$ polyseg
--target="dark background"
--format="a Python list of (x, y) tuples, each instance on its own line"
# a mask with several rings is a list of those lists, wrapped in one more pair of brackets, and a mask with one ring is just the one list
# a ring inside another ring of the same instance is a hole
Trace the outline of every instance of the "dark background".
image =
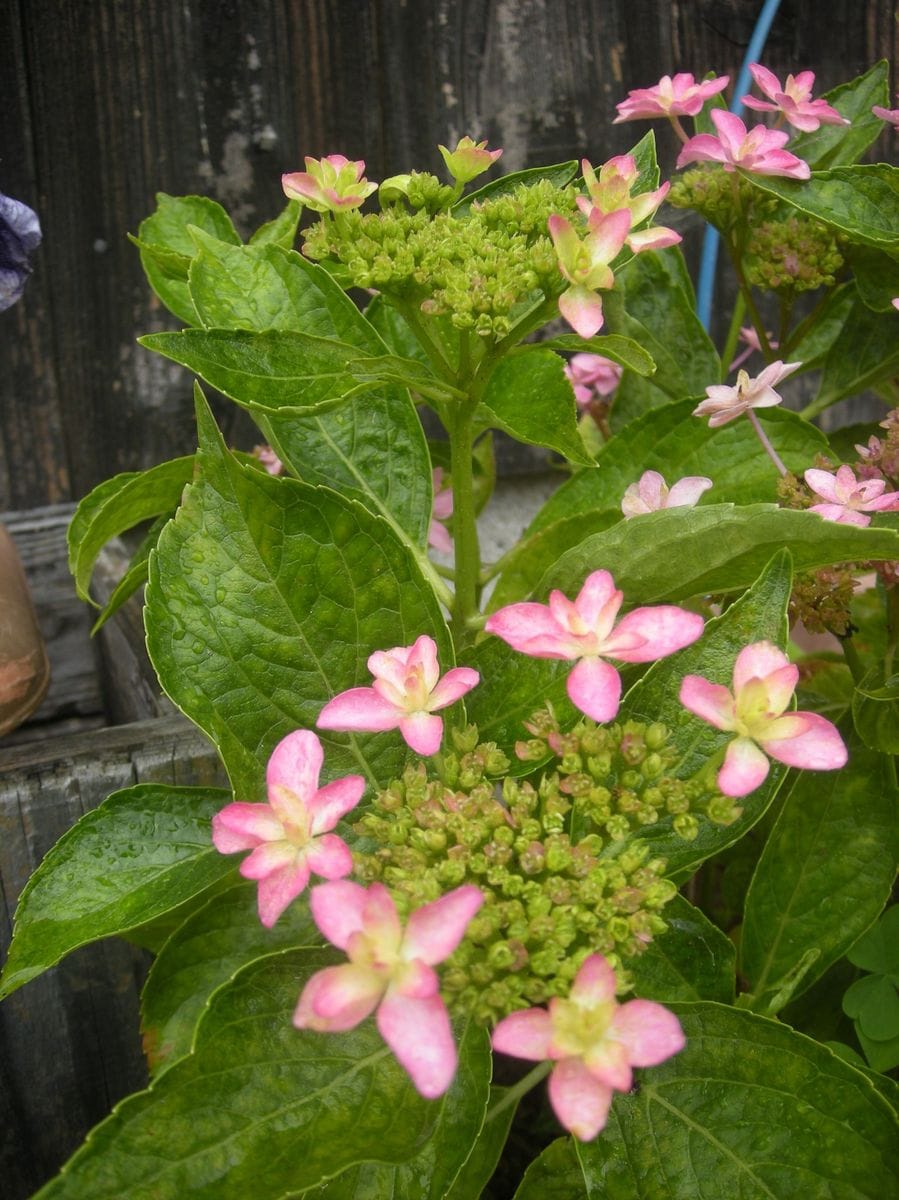
[[(611, 126), (615, 104), (633, 87), (653, 85), (664, 72), (737, 73), (762, 2), (750, 0), (4, 0), (0, 4), (0, 190), (33, 206), (40, 215), (45, 239), (23, 301), (0, 316), (0, 511), (76, 499), (116, 471), (145, 467), (195, 447), (189, 379), (177, 366), (136, 346), (136, 336), (174, 323), (152, 297), (127, 236), (154, 207), (154, 192), (209, 194), (224, 204), (244, 232), (274, 216), (281, 206), (280, 174), (301, 168), (303, 156), (339, 152), (364, 160), (374, 181), (410, 168), (439, 169), (436, 146), (468, 133), (504, 148), (503, 172), (588, 154), (594, 163), (626, 150), (649, 127), (644, 121)], [(880, 57), (895, 59), (898, 29), (891, 0), (783, 0), (762, 58), (779, 76), (808, 67), (818, 72), (816, 94), (859, 74)], [(669, 168), (677, 148), (664, 123), (654, 123)], [(880, 157), (895, 155), (895, 134), (887, 133), (876, 148)]]

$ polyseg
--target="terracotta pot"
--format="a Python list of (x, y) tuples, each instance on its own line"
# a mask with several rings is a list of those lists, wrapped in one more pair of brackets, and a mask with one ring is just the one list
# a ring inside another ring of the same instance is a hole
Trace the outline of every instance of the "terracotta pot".
[(14, 543), (4, 527), (0, 525), (0, 737), (22, 723), (40, 704), (48, 688), (50, 673), (46, 651), (28, 589), (24, 571)]

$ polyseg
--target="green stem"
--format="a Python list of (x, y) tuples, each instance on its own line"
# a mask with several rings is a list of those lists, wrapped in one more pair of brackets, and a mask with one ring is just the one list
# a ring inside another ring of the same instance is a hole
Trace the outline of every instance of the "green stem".
[(508, 1088), (503, 1096), (493, 1107), (489, 1109), (485, 1117), (485, 1124), (493, 1120), (510, 1106), (516, 1105), (523, 1096), (545, 1078), (549, 1073), (553, 1065), (551, 1061), (543, 1061), (533, 1069), (516, 1084)]
[(742, 322), (746, 309), (745, 300), (742, 293), (738, 293), (734, 306), (733, 312), (722, 355), (722, 366), (721, 383), (725, 382), (730, 369), (729, 365), (734, 357)]
[(474, 437), (473, 416), (478, 401), (473, 395), (469, 401), (454, 408), (450, 425), (451, 470), (453, 489), (453, 524), (455, 555), (455, 593), (452, 608), (452, 626), (457, 652), (465, 646), (472, 636), (469, 621), (478, 613), (480, 554), (475, 512), (472, 450)]
[(845, 660), (851, 672), (853, 679), (856, 684), (860, 683), (865, 674), (865, 668), (860, 656), (851, 636), (847, 636), (840, 639)]

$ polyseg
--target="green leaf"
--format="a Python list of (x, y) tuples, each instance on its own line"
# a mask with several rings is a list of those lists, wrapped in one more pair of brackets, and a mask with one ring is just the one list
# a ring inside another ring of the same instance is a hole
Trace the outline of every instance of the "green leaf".
[(809, 182), (780, 177), (743, 174), (753, 185), (782, 199), (799, 210), (840, 230), (852, 241), (885, 249), (899, 250), (899, 230), (896, 223), (896, 214), (899, 203), (899, 169), (884, 163), (835, 167), (831, 170), (813, 173)]
[[(491, 1050), (486, 1031), (469, 1022), (465, 1027), (459, 1042), (459, 1069), (449, 1091), (435, 1103), (435, 1120), (428, 1140), (418, 1154), (408, 1161), (392, 1166), (364, 1163), (350, 1169), (319, 1189), (303, 1194), (310, 1199), (338, 1200), (443, 1200), (452, 1192), (457, 1179), (478, 1140), (490, 1092)], [(472, 1200), (478, 1193), (464, 1192), (464, 1200)]]
[(614, 1098), (609, 1123), (601, 1136), (576, 1148), (591, 1196), (629, 1200), (664, 1196), (666, 1200), (718, 1200), (722, 1197), (761, 1200), (806, 1196), (879, 1200), (899, 1190), (899, 1165), (896, 1154), (897, 1118), (864, 1075), (815, 1042), (776, 1022), (725, 1006), (699, 1003), (673, 1006), (686, 1032), (686, 1048), (667, 1062), (642, 1074), (639, 1091)]
[(637, 195), (657, 189), (659, 185), (659, 172), (654, 131), (650, 129), (628, 152), (634, 159), (638, 174), (633, 194)]
[[(604, 532), (595, 534), (564, 554), (535, 589), (539, 599), (555, 587), (573, 597), (589, 573), (602, 566), (610, 570), (630, 602), (643, 604), (665, 600), (674, 601), (705, 593), (728, 593), (745, 588), (758, 576), (774, 552), (784, 546), (791, 548), (797, 572), (834, 563), (899, 557), (899, 534), (887, 527), (858, 528), (825, 521), (816, 514), (761, 504), (739, 507), (717, 503), (692, 509), (664, 510), (619, 523)], [(665, 553), (664, 547), (677, 547), (677, 554)]]
[(78, 505), (67, 531), (69, 566), (79, 598), (96, 605), (89, 592), (91, 576), (99, 552), (109, 540), (145, 520), (159, 516), (168, 516), (177, 508), (184, 489), (193, 476), (195, 459), (193, 455), (165, 462), (145, 471), (120, 474), (95, 487)]
[(850, 281), (836, 287), (827, 293), (811, 326), (795, 345), (791, 341), (784, 352), (791, 356), (790, 361), (801, 361), (803, 372), (819, 368), (839, 335), (857, 300), (857, 290), (854, 282)]
[(215, 994), (199, 1027), (195, 1052), (163, 1074), (150, 1089), (124, 1101), (39, 1195), (40, 1200), (172, 1200), (178, 1197), (206, 1200), (276, 1200), (312, 1188), (356, 1163), (371, 1160), (394, 1163), (411, 1160), (436, 1130), (442, 1105), (421, 1099), (382, 1041), (371, 1019), (346, 1034), (322, 1034), (293, 1028), (290, 1017), (300, 991), (312, 972), (337, 961), (331, 951), (287, 951), (253, 964)]
[(588, 352), (602, 355), (641, 376), (650, 376), (655, 370), (655, 365), (651, 357), (640, 344), (631, 338), (616, 334), (601, 335), (585, 339), (575, 335), (564, 334), (540, 343), (541, 348), (575, 353)]
[(895, 257), (873, 248), (865, 246), (850, 246), (847, 250), (847, 256), (853, 271), (859, 295), (866, 306), (876, 311), (887, 312), (892, 311), (892, 299), (899, 294), (899, 260)]
[(899, 995), (895, 984), (884, 975), (866, 975), (855, 982), (846, 992), (843, 999), (843, 1010), (849, 1016), (858, 1020), (859, 1026), (867, 1038), (874, 1041), (886, 1041), (899, 1037)]
[(807, 411), (817, 413), (847, 396), (853, 395), (896, 373), (899, 368), (899, 340), (897, 336), (896, 312), (892, 309), (888, 312), (875, 312), (857, 299), (824, 359), (822, 376), (817, 395)]
[(78, 946), (131, 929), (165, 913), (205, 890), (233, 870), (233, 864), (213, 849), (210, 832), (210, 819), (230, 798), (222, 789), (171, 787), (160, 784), (141, 784), (112, 794), (102, 805), (84, 815), (54, 846), (31, 877), (21, 895), (16, 914), (15, 929), (0, 988), (0, 996), (7, 995), (53, 965)]
[(893, 830), (896, 795), (887, 780), (883, 758), (855, 742), (851, 742), (849, 764), (838, 772), (803, 772), (789, 794), (765, 846), (747, 895), (741, 943), (742, 971), (750, 983), (755, 1011), (764, 1011), (781, 990), (780, 983), (810, 951), (818, 952), (795, 993), (806, 989), (851, 947), (878, 916), (889, 896), (895, 872), (896, 841)]
[(250, 239), (250, 245), (263, 245), (274, 244), (288, 249), (292, 249), (296, 236), (296, 232), (301, 215), (303, 206), (296, 200), (290, 199), (278, 217), (260, 226), (253, 234)]
[(899, 754), (899, 675), (893, 674), (885, 678), (883, 664), (879, 663), (871, 667), (856, 688), (852, 698), (852, 714), (856, 730), (868, 748), (887, 754)]
[(893, 905), (886, 909), (878, 922), (854, 944), (847, 954), (849, 961), (863, 970), (884, 973), (899, 973), (899, 905)]
[(146, 582), (148, 577), (149, 555), (156, 545), (159, 534), (167, 521), (168, 517), (161, 517), (153, 522), (137, 549), (132, 555), (126, 570), (101, 610), (91, 630), (92, 637)]
[(586, 1200), (593, 1194), (588, 1192), (573, 1140), (566, 1137), (554, 1141), (531, 1163), (515, 1193), (514, 1200)]
[[(149, 652), (163, 687), (178, 706), (216, 742), (239, 799), (251, 801), (262, 796), (264, 765), (277, 742), (294, 728), (312, 728), (324, 703), (342, 690), (371, 682), (364, 663), (373, 650), (411, 643), (424, 632), (435, 638), (443, 670), (452, 666), (452, 644), (435, 595), (414, 556), (385, 522), (336, 492), (243, 467), (227, 451), (201, 396), (198, 401), (200, 481), (189, 488), (175, 521), (166, 526), (151, 562), (147, 592)], [(385, 783), (402, 769), (407, 749), (398, 734), (358, 735), (327, 735), (326, 771), (329, 777), (360, 772), (372, 783)]]
[(592, 460), (584, 446), (577, 429), (576, 409), (572, 388), (564, 373), (564, 362), (558, 355), (539, 346), (533, 346), (500, 360), (490, 376), (479, 411), (487, 410), (484, 424), (500, 428), (521, 442), (552, 448), (576, 464), (590, 464)]
[(877, 1041), (868, 1037), (857, 1021), (855, 1027), (856, 1035), (870, 1065), (875, 1071), (884, 1072), (893, 1070), (899, 1063), (899, 1036), (882, 1041)]
[(628, 961), (628, 969), (634, 981), (634, 990), (639, 997), (666, 1004), (680, 1001), (709, 1000), (732, 1003), (734, 998), (736, 953), (732, 941), (700, 911), (679, 894), (664, 909), (664, 918), (669, 930), (651, 941), (642, 954)]
[(797, 134), (791, 138), (790, 151), (808, 163), (813, 170), (818, 170), (855, 163), (861, 158), (864, 152), (880, 135), (883, 129), (883, 122), (871, 112), (872, 106), (889, 107), (889, 63), (882, 59), (862, 75), (827, 92), (822, 97), (850, 122), (849, 126), (822, 125), (814, 132)]
[(446, 1200), (476, 1200), (482, 1193), (495, 1171), (506, 1142), (517, 1108), (516, 1103), (508, 1104), (494, 1116), (492, 1111), (502, 1102), (507, 1088), (491, 1086), (487, 1117), (462, 1168), (446, 1196)]
[(311, 919), (306, 902), (294, 902), (270, 930), (261, 925), (257, 910), (257, 884), (242, 881), (193, 912), (166, 940), (152, 966), (141, 995), (143, 1047), (151, 1073), (157, 1075), (191, 1052), (196, 1030), (213, 993), (248, 963), (285, 949), (320, 946), (324, 940)]
[(573, 180), (577, 174), (579, 165), (578, 160), (571, 160), (552, 166), (530, 168), (503, 176), (488, 183), (479, 189), (464, 196), (451, 208), (453, 217), (463, 217), (468, 214), (473, 204), (495, 199), (513, 192), (522, 185), (531, 186), (544, 180), (548, 181), (556, 188), (563, 188)]

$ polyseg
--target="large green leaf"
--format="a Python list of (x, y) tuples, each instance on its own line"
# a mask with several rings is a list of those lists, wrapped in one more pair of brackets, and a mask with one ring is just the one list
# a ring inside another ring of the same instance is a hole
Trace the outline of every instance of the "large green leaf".
[(735, 949), (731, 940), (698, 909), (692, 905), (680, 894), (665, 906), (663, 916), (669, 927), (666, 933), (653, 939), (642, 954), (628, 961), (628, 969), (634, 981), (634, 990), (639, 997), (667, 1004), (680, 1001), (706, 1000), (733, 1003), (735, 983)]
[(482, 1195), (483, 1190), (493, 1175), (500, 1159), (517, 1109), (517, 1103), (502, 1103), (509, 1089), (493, 1085), (490, 1092), (490, 1100), (486, 1117), (469, 1155), (446, 1196), (446, 1200), (474, 1200)]
[(168, 461), (145, 471), (120, 474), (95, 487), (78, 505), (67, 530), (69, 568), (74, 577), (76, 591), (81, 599), (93, 603), (89, 590), (92, 571), (98, 555), (104, 544), (117, 535), (150, 518), (171, 514), (177, 507), (184, 489), (194, 475), (194, 455)]
[(190, 1053), (198, 1024), (213, 993), (250, 962), (285, 949), (320, 946), (323, 941), (304, 902), (293, 903), (271, 929), (264, 928), (257, 913), (257, 883), (241, 881), (196, 910), (167, 939), (153, 963), (141, 995), (142, 1027), (144, 1049), (152, 1075), (160, 1073)]
[[(895, 874), (896, 856), (895, 819), (896, 791), (889, 784), (884, 757), (868, 750), (856, 740), (850, 743), (850, 763), (840, 771), (803, 774), (790, 793), (767, 840), (747, 894), (741, 943), (742, 971), (753, 994), (752, 1007), (758, 1011), (775, 1013), (789, 1000), (788, 989), (795, 985), (794, 996), (807, 988), (848, 949), (875, 920), (889, 897)], [(804, 967), (801, 981), (795, 976)]]
[[(552, 1143), (530, 1164), (520, 1185), (515, 1193), (514, 1200), (589, 1200), (584, 1175), (571, 1138), (560, 1138)], [(598, 1192), (597, 1200), (603, 1194)]]
[(874, 312), (864, 303), (857, 301), (848, 314), (846, 319), (823, 362), (823, 370), (818, 393), (808, 411), (815, 413), (845, 397), (853, 395), (899, 372), (899, 342), (895, 308), (882, 312)]
[(847, 249), (847, 257), (852, 268), (858, 293), (866, 306), (876, 311), (885, 312), (891, 311), (893, 298), (899, 295), (899, 257), (877, 250), (872, 247), (855, 245)]
[(791, 138), (790, 151), (808, 163), (814, 171), (855, 163), (883, 131), (883, 122), (871, 112), (873, 106), (889, 107), (889, 63), (882, 59), (862, 75), (827, 92), (822, 97), (850, 122), (849, 126), (823, 124), (814, 132), (798, 134)]
[(853, 241), (886, 249), (899, 250), (899, 226), (896, 221), (899, 208), (899, 169), (884, 163), (835, 167), (831, 170), (813, 173), (810, 180), (803, 182), (786, 178), (753, 174), (745, 176), (756, 186), (779, 197), (801, 211), (839, 229)]
[(221, 789), (171, 787), (160, 784), (142, 784), (112, 794), (102, 805), (84, 815), (55, 845), (28, 882), (19, 899), (14, 933), (0, 988), (0, 996), (9, 994), (81, 945), (129, 930), (166, 913), (218, 882), (232, 870), (234, 865), (211, 846), (210, 817), (228, 802), (229, 794)]
[(540, 598), (554, 587), (574, 596), (591, 570), (603, 567), (611, 571), (627, 600), (636, 603), (683, 599), (700, 594), (740, 591), (755, 579), (776, 550), (789, 545), (797, 572), (839, 562), (899, 558), (899, 534), (887, 527), (860, 528), (823, 520), (818, 514), (761, 504), (738, 507), (724, 503), (693, 508), (664, 510), (619, 523), (566, 552), (540, 582), (536, 590)]
[(296, 237), (296, 233), (303, 206), (298, 200), (290, 199), (280, 214), (274, 219), (263, 224), (251, 235), (249, 242), (254, 245), (275, 244), (282, 246), (286, 249), (292, 248)]
[[(227, 450), (201, 397), (198, 403), (200, 481), (189, 488), (176, 518), (163, 532), (151, 561), (148, 588), (148, 647), (162, 685), (175, 703), (216, 742), (239, 799), (253, 800), (260, 796), (265, 762), (279, 739), (298, 727), (312, 728), (324, 703), (346, 688), (371, 682), (364, 663), (373, 650), (410, 644), (423, 632), (435, 637), (444, 669), (452, 665), (452, 647), (439, 604), (416, 559), (386, 523), (338, 493), (241, 466)], [(403, 767), (406, 747), (397, 734), (359, 735), (327, 735), (326, 777), (360, 771), (372, 783), (385, 783)]]
[[(295, 1030), (290, 1017), (301, 989), (312, 972), (337, 961), (331, 951), (285, 951), (249, 966), (213, 997), (199, 1029), (195, 1052), (163, 1074), (149, 1090), (127, 1099), (98, 1127), (60, 1175), (39, 1192), (41, 1200), (198, 1200), (276, 1200), (316, 1186), (362, 1160), (397, 1163), (412, 1159), (434, 1133), (441, 1118), (442, 1104), (422, 1099), (383, 1043), (372, 1019), (342, 1035)], [(487, 1076), (487, 1058), (479, 1042), (480, 1061), (469, 1055), (462, 1070)]]
[(899, 1162), (896, 1117), (865, 1076), (819, 1044), (776, 1022), (725, 1006), (701, 1003), (673, 1006), (687, 1037), (686, 1048), (663, 1065), (642, 1073), (640, 1090), (615, 1097), (607, 1129), (592, 1142), (576, 1146), (590, 1196), (630, 1200), (663, 1197), (667, 1200), (782, 1200), (804, 1197), (830, 1197), (841, 1200), (880, 1200), (899, 1193)]
[(479, 413), (485, 413), (482, 424), (500, 428), (520, 441), (549, 448), (558, 451), (575, 464), (588, 464), (593, 462), (578, 434), (574, 394), (564, 372), (564, 362), (556, 353), (538, 346), (531, 346), (501, 360), (489, 378)]

